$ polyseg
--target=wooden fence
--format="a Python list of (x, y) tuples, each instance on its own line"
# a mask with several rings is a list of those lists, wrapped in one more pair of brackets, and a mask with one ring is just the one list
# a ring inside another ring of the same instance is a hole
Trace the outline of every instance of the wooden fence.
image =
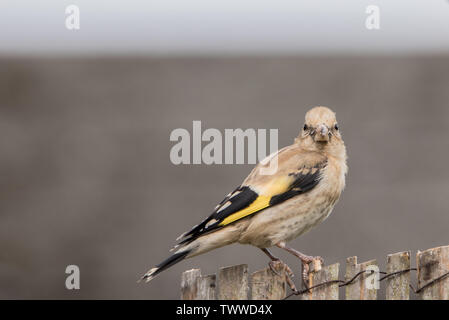
[[(418, 251), (416, 257), (417, 268), (411, 268), (410, 251), (387, 255), (387, 266), (385, 271), (379, 271), (376, 259), (358, 264), (357, 257), (346, 258), (346, 267), (344, 279), (339, 280), (339, 263), (326, 266), (316, 266), (309, 273), (309, 289), (301, 290), (297, 296), (303, 300), (339, 300), (339, 287), (345, 287), (345, 300), (374, 300), (378, 298), (378, 290), (381, 285), (385, 285), (385, 300), (408, 300), (413, 291), (422, 299), (449, 300), (449, 246), (444, 246), (422, 251)], [(248, 265), (238, 265), (219, 269), (218, 275), (201, 275), (199, 268), (183, 272), (181, 283), (181, 300), (243, 300), (247, 299), (262, 300), (285, 299), (291, 292), (285, 280), (285, 274), (282, 270), (278, 270), (279, 276), (267, 268), (257, 271), (249, 275)], [(417, 288), (413, 287), (411, 283), (412, 276), (416, 277)]]

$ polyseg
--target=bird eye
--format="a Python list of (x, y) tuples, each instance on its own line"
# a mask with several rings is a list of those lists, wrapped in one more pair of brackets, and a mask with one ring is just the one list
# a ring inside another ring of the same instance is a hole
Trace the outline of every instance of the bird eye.
[(307, 128), (309, 128), (307, 124), (304, 124), (303, 130), (305, 131), (309, 129)]
[(337, 130), (339, 130), (339, 125), (337, 124), (334, 125), (335, 130), (339, 131)]

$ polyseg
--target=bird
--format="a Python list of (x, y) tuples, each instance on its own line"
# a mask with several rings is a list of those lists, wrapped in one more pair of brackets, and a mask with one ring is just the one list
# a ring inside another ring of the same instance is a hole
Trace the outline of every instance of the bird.
[[(235, 243), (251, 245), (262, 250), (270, 259), (269, 266), (276, 274), (278, 265), (285, 268), (288, 283), (293, 291), (297, 291), (291, 279), (293, 272), (286, 264), (270, 252), (268, 248), (279, 247), (300, 259), (303, 266), (303, 279), (305, 286), (310, 263), (318, 260), (324, 262), (320, 256), (309, 256), (287, 245), (288, 242), (304, 234), (327, 218), (338, 201), (345, 186), (345, 180), (348, 170), (346, 149), (335, 114), (329, 107), (318, 106), (311, 109), (306, 113), (304, 123), (293, 143), (268, 156), (257, 164), (243, 182), (223, 199), (206, 219), (176, 239), (178, 243), (172, 250), (172, 255), (145, 273), (140, 280), (150, 281), (162, 272), (180, 261), (197, 256), (218, 248)], [(267, 169), (275, 167), (272, 173)]]

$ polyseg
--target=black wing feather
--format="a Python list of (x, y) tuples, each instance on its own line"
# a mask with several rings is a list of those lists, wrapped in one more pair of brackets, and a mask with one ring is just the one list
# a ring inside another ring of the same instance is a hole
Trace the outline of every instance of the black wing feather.
[[(247, 207), (258, 198), (259, 194), (247, 186), (239, 186), (222, 201), (211, 215), (182, 236), (183, 240), (178, 243), (180, 245), (188, 243), (194, 240), (200, 236), (222, 227), (218, 225), (227, 217), (234, 213)], [(307, 192), (314, 188), (321, 180), (321, 170), (326, 166), (327, 162), (324, 161), (306, 171), (302, 170), (307, 168), (299, 168), (297, 172), (288, 174), (295, 177), (295, 178), (288, 191), (278, 195), (273, 196), (270, 200), (270, 207), (287, 200), (293, 197)], [(229, 203), (224, 209), (222, 207), (228, 203)]]
[[(181, 244), (187, 243), (195, 239), (199, 236), (216, 229), (219, 228), (219, 223), (225, 219), (228, 216), (238, 211), (243, 209), (248, 206), (258, 198), (258, 194), (249, 187), (247, 186), (239, 186), (217, 206), (217, 208), (209, 217), (204, 220), (183, 236), (187, 238), (178, 243)], [(224, 205), (229, 202), (229, 204), (226, 208), (222, 209)], [(215, 221), (209, 225), (208, 225), (211, 221)]]

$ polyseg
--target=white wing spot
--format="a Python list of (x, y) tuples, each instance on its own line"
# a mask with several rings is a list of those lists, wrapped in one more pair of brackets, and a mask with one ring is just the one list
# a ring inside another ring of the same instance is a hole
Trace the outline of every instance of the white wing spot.
[(215, 219), (213, 219), (207, 223), (205, 227), (207, 228), (208, 227), (213, 224), (217, 222), (217, 220)]
[(217, 213), (220, 212), (226, 208), (230, 205), (232, 204), (230, 203), (232, 202), (228, 201), (226, 203), (221, 206), (221, 207), (217, 212)]

